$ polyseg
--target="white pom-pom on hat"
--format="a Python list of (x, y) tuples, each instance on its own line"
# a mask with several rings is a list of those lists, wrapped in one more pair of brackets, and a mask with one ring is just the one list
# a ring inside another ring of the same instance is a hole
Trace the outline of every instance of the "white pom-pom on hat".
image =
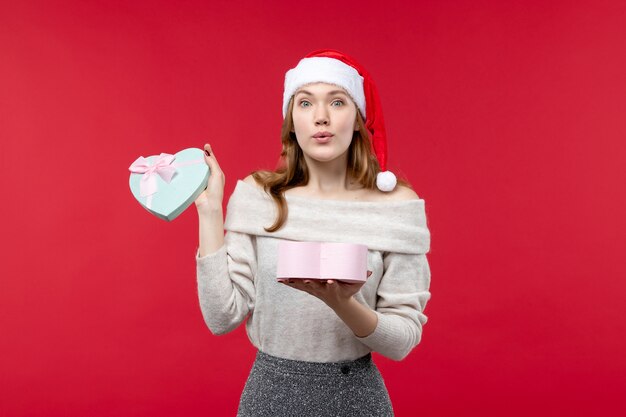
[(345, 89), (355, 102), (365, 121), (365, 126), (370, 134), (373, 151), (378, 161), (381, 171), (377, 176), (376, 182), (377, 186), (381, 191), (388, 192), (394, 190), (397, 183), (396, 176), (391, 172), (386, 170), (387, 146), (384, 122), (380, 100), (375, 84), (363, 67), (351, 57), (333, 49), (325, 49), (312, 52), (305, 56), (296, 67), (288, 71), (285, 78), (285, 88), (283, 96), (283, 117), (285, 117), (289, 102), (295, 91), (303, 85), (314, 82), (324, 82), (337, 85)]
[(377, 187), (382, 191), (387, 192), (393, 191), (397, 183), (397, 179), (395, 175), (390, 171), (386, 171), (377, 173), (376, 183)]

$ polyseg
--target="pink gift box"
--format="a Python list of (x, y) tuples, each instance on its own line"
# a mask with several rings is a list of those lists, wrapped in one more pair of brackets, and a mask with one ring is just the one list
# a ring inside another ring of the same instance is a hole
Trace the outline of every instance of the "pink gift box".
[(367, 277), (367, 258), (368, 250), (367, 246), (359, 244), (323, 242), (307, 242), (285, 241), (281, 240), (278, 245), (277, 279), (295, 278), (318, 279), (334, 279), (349, 282), (365, 282)]

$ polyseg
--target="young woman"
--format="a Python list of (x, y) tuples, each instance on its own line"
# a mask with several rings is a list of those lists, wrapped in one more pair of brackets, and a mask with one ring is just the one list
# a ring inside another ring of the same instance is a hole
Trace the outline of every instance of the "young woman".
[[(222, 211), (224, 175), (210, 145), (205, 145), (206, 161), (211, 171), (208, 188), (196, 201), (199, 218), (200, 245), (196, 259), (200, 306), (207, 325), (213, 334), (223, 334), (235, 329), (247, 316), (246, 330), (257, 354), (240, 400), (238, 416), (392, 416), (393, 410), (385, 384), (371, 356), (372, 350), (395, 360), (402, 360), (420, 342), (423, 325), (428, 321), (423, 312), (430, 295), (430, 270), (426, 255), (430, 245), (424, 203), (404, 180), (397, 184), (394, 174), (384, 170), (386, 157), (384, 125), (377, 92), (369, 76), (355, 60), (335, 50), (320, 50), (308, 55), (286, 74), (283, 105), (282, 164), (276, 171), (258, 171), (238, 182), (228, 204), (225, 224)], [(276, 279), (277, 247), (280, 240), (360, 243), (368, 246), (368, 269), (371, 273), (365, 283), (350, 284), (333, 280)]]

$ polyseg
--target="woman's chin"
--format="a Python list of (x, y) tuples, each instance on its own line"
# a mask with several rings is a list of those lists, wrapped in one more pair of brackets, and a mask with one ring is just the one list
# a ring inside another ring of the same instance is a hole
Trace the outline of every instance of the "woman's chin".
[(316, 149), (311, 152), (305, 152), (305, 155), (309, 158), (318, 162), (330, 162), (335, 160), (345, 155), (346, 155), (347, 149), (343, 152), (339, 152), (332, 149), (328, 148), (326, 149)]
[(330, 162), (335, 160), (341, 155), (333, 154), (332, 155), (326, 154), (322, 155), (318, 154), (311, 154), (310, 153), (309, 158), (317, 162), (323, 163), (328, 162)]

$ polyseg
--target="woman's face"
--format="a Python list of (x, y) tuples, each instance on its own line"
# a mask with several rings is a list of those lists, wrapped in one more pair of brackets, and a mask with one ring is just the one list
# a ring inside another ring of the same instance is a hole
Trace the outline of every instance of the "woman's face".
[(306, 85), (297, 90), (294, 96), (293, 116), (294, 131), (299, 145), (306, 156), (321, 162), (331, 161), (346, 155), (352, 139), (354, 131), (358, 129), (356, 118), (357, 107), (348, 94), (341, 87), (324, 83), (315, 83)]

